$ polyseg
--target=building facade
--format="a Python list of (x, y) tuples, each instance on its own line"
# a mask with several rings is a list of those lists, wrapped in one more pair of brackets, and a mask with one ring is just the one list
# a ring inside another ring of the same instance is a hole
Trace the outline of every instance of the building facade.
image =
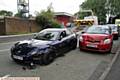
[(72, 21), (73, 21), (74, 17), (73, 15), (65, 12), (56, 12), (54, 15), (56, 20), (61, 24), (65, 26), (66, 26), (66, 24)]

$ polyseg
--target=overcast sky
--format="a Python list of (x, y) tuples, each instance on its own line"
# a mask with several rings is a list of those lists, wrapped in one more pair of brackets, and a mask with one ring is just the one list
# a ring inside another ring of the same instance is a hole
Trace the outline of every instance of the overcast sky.
[[(55, 12), (67, 12), (73, 14), (79, 10), (79, 5), (85, 0), (29, 0), (30, 2), (30, 13), (33, 14), (36, 12), (34, 11), (40, 11), (47, 8), (47, 7), (52, 1), (52, 5), (53, 7)], [(0, 10), (8, 10), (13, 12), (14, 13), (18, 12), (17, 11), (17, 0), (0, 0)]]

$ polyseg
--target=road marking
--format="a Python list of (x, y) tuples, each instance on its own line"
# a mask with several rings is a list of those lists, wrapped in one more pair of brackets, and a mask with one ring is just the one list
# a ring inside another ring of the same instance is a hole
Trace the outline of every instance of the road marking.
[(4, 50), (0, 50), (0, 52), (9, 51), (11, 49), (2, 49)]
[(1, 76), (1, 80), (7, 79), (10, 75), (8, 75), (10, 74), (6, 75), (2, 77)]

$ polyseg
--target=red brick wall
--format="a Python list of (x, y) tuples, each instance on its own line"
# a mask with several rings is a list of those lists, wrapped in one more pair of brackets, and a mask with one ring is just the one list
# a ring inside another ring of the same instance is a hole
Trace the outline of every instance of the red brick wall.
[(35, 21), (36, 20), (27, 20), (18, 18), (14, 18), (6, 17), (5, 20), (6, 33), (8, 34), (17, 33), (27, 33), (31, 31), (32, 32), (36, 32), (40, 31), (40, 28)]
[(0, 19), (0, 35), (2, 35), (6, 34), (5, 31), (5, 26), (4, 19)]

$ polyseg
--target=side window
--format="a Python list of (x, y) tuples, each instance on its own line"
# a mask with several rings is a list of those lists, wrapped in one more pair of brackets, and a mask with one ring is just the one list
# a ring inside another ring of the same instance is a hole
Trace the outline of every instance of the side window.
[(66, 31), (62, 31), (64, 32), (61, 32), (60, 37), (61, 39), (67, 36)]
[(72, 34), (72, 32), (68, 30), (66, 30), (66, 35), (68, 36)]

